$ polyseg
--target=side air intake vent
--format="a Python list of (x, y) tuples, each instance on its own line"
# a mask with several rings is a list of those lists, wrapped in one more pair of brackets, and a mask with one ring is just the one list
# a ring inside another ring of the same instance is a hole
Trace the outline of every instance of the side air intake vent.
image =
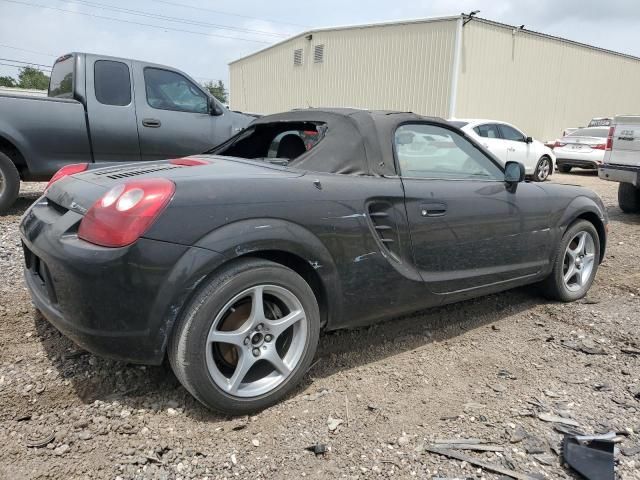
[(400, 261), (397, 253), (399, 246), (399, 240), (397, 226), (391, 214), (393, 208), (392, 205), (386, 202), (374, 202), (369, 204), (368, 211), (370, 222), (378, 239), (382, 244), (383, 248), (397, 261)]

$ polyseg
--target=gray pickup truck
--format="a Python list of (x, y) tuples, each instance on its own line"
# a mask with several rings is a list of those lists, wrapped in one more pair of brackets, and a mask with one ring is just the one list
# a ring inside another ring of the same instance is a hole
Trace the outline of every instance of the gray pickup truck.
[(47, 97), (0, 95), (0, 214), (7, 210), (18, 196), (20, 181), (46, 181), (65, 164), (88, 162), (99, 163), (165, 159), (201, 153), (222, 142), (249, 124), (254, 117), (229, 110), (186, 74), (173, 68), (134, 60), (82, 53), (72, 53), (58, 58), (53, 67)]

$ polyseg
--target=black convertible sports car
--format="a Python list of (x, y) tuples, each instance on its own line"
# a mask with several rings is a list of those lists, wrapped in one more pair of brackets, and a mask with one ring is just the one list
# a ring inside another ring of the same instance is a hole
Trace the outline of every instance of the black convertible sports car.
[(161, 364), (166, 354), (179, 380), (202, 403), (221, 412), (239, 414), (264, 408), (280, 399), (297, 384), (313, 360), (320, 331), (351, 327), (417, 310), (539, 282), (549, 297), (568, 302), (585, 296), (605, 251), (607, 220), (602, 201), (592, 192), (581, 187), (524, 182), (524, 166), (514, 162), (503, 164), (447, 121), (406, 113), (332, 109), (307, 109), (263, 117), (208, 154), (181, 159), (99, 168), (77, 165), (60, 170), (40, 199), (24, 215), (21, 226), (26, 264), (26, 281), (35, 304), (52, 324), (80, 345), (94, 353), (131, 362)]

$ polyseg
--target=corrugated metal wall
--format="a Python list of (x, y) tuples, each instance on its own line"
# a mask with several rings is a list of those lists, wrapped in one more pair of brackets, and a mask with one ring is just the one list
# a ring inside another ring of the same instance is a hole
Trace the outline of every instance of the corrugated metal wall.
[[(374, 26), (313, 32), (313, 38), (298, 37), (252, 56), (246, 57), (230, 65), (230, 105), (232, 109), (267, 114), (307, 106), (334, 106), (411, 111), (431, 115), (444, 116), (448, 115), (456, 21), (451, 19), (425, 22)], [(313, 63), (313, 46), (324, 44), (324, 63)], [(294, 49), (303, 48), (303, 66), (293, 66)]]
[(517, 31), (477, 20), (473, 20), (464, 27), (463, 32), (456, 110), (456, 117), (487, 118), (504, 120), (515, 124), (527, 133), (541, 140), (556, 139), (566, 127), (585, 126), (592, 117), (640, 111), (640, 61), (630, 58), (523, 31)]

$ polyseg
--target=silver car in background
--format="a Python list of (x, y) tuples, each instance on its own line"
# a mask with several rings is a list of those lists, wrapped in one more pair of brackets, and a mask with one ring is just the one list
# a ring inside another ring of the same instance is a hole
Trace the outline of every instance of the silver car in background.
[(573, 167), (596, 170), (602, 165), (604, 157), (609, 127), (589, 127), (578, 129), (563, 137), (555, 142), (553, 150), (556, 157), (556, 164), (559, 171), (565, 173), (570, 172)]

